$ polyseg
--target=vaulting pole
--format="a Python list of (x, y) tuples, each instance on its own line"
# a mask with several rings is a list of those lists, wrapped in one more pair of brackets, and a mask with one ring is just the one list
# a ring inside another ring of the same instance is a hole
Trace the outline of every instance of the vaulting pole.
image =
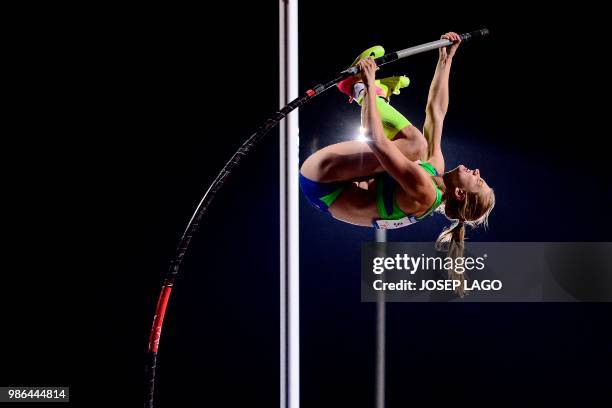
[[(382, 66), (391, 62), (421, 53), (437, 49), (451, 45), (452, 41), (445, 39), (438, 40), (411, 47), (387, 54), (374, 60), (378, 67)], [(483, 29), (458, 35), (462, 41), (470, 41), (479, 38), (489, 36), (489, 30), (485, 28)], [(357, 74), (359, 71), (358, 67), (352, 67), (342, 72), (342, 73), (349, 76)]]
[[(163, 274), (146, 351), (144, 408), (154, 408), (156, 376), (158, 353), (164, 318), (171, 292), (193, 237), (218, 192), (242, 161), (276, 125), (288, 118), (286, 130), (281, 130), (281, 151), (285, 150), (285, 156), (281, 155), (281, 189), (284, 184), (287, 190), (281, 192), (281, 408), (299, 408), (299, 318), (298, 231), (297, 201), (298, 195), (297, 114), (296, 110), (346, 78), (357, 73), (356, 68), (343, 71), (327, 83), (316, 85), (298, 97), (297, 88), (297, 0), (280, 0), (281, 78), (281, 109), (256, 129), (230, 158), (207, 189), (187, 225), (177, 245), (175, 254), (167, 271)], [(379, 66), (407, 56), (443, 47), (452, 44), (447, 39), (433, 42), (391, 53), (376, 60)], [(487, 28), (459, 36), (465, 41), (488, 35)]]

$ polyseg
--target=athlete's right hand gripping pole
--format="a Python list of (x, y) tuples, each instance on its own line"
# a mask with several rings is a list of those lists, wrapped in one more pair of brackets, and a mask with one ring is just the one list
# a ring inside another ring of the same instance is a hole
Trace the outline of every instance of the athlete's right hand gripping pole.
[[(390, 53), (376, 59), (374, 60), (379, 67), (388, 63), (413, 55), (440, 48), (451, 45), (453, 42), (446, 39), (439, 39), (441, 40), (434, 41), (404, 49), (396, 52)], [(489, 35), (489, 30), (485, 28), (483, 29), (458, 35), (462, 41), (469, 41), (473, 39), (484, 37)], [(359, 68), (355, 66), (341, 72), (350, 76), (359, 73)]]

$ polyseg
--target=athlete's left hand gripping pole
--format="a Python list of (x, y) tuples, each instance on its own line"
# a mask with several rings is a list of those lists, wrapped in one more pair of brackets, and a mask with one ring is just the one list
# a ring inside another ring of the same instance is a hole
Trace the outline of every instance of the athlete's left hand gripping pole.
[[(254, 132), (235, 153), (225, 165), (203, 196), (188, 224), (179, 242), (173, 259), (168, 270), (163, 276), (161, 289), (158, 299), (148, 344), (145, 380), (145, 408), (154, 408), (155, 375), (159, 345), (164, 317), (173, 285), (192, 238), (196, 232), (203, 217), (206, 213), (215, 196), (232, 172), (246, 155), (257, 146), (264, 136), (291, 112), (308, 103), (311, 99), (332, 87), (342, 80), (358, 73), (358, 68), (354, 67), (341, 73), (334, 79), (322, 85), (318, 85), (310, 89), (302, 96), (294, 100), (277, 112)], [(450, 40), (439, 40), (433, 42), (399, 51), (382, 57), (376, 60), (379, 66), (407, 56), (450, 45)], [(488, 35), (488, 30), (484, 29), (479, 31), (461, 35), (464, 40)]]

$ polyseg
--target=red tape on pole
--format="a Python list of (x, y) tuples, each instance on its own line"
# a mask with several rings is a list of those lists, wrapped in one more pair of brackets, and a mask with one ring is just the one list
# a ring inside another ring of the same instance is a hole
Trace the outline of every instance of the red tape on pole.
[(158, 348), (159, 344), (164, 317), (167, 305), (172, 288), (171, 286), (164, 286), (162, 290), (158, 299), (157, 305), (149, 340), (149, 347), (148, 345), (149, 352), (157, 353)]

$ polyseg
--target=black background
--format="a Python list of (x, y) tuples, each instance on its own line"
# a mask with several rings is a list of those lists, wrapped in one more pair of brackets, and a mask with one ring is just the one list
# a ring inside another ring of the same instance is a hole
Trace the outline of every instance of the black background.
[[(14, 95), (10, 101), (5, 158), (6, 194), (1, 385), (69, 385), (74, 406), (141, 404), (144, 352), (160, 280), (182, 231), (205, 188), (242, 141), (278, 107), (277, 2), (262, 4), (221, 3), (207, 9), (169, 8), (32, 9), (16, 12), (9, 40)], [(461, 47), (453, 65), (450, 110), (445, 122), (444, 149), (448, 167), (461, 163), (478, 168), (498, 194), (489, 232), (470, 232), (471, 239), (489, 241), (609, 241), (610, 182), (606, 173), (608, 64), (604, 12), (583, 4), (538, 11), (533, 4), (497, 3), (477, 7), (461, 4), (384, 2), (366, 5), (311, 1), (300, 4), (300, 91), (324, 81), (351, 62), (361, 50), (380, 42), (389, 52), (435, 39), (446, 30), (467, 31), (487, 26), (492, 37)], [(224, 406), (275, 406), (278, 399), (278, 153), (276, 130), (243, 164), (220, 193), (192, 246), (170, 302), (160, 347), (158, 386), (160, 406), (207, 406), (220, 397)], [(586, 405), (610, 400), (611, 337), (608, 332), (610, 304), (394, 304), (388, 306), (388, 406), (433, 405), (442, 401), (527, 404), (561, 402)], [(302, 406), (372, 406), (374, 399), (374, 305), (359, 303), (359, 252), (361, 242), (373, 240), (372, 230), (343, 224), (317, 213), (301, 196), (301, 288)], [(358, 108), (333, 89), (300, 110), (301, 160), (318, 147), (351, 138), (358, 124)], [(382, 72), (407, 74), (413, 82), (393, 102), (417, 127), (422, 127), (428, 86), (435, 66), (435, 52), (396, 62)], [(390, 234), (390, 241), (432, 241), (447, 222), (440, 216)]]

